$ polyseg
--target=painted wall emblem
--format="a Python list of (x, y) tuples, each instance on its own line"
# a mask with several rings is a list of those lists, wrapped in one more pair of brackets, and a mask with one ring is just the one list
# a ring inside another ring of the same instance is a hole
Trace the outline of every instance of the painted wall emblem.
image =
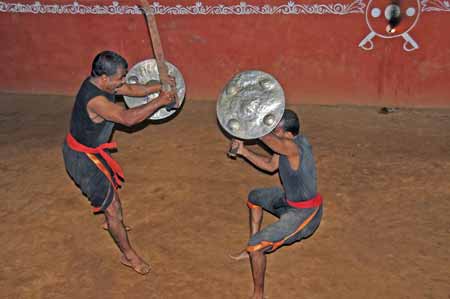
[(418, 43), (413, 39), (409, 33), (415, 26), (419, 19), (421, 8), (419, 0), (370, 0), (366, 8), (365, 17), (370, 33), (359, 43), (359, 47), (365, 50), (372, 50), (374, 47), (374, 42), (371, 40), (376, 36), (383, 38), (395, 38), (400, 37), (404, 39), (403, 49), (406, 51), (412, 51), (418, 49), (419, 47)]

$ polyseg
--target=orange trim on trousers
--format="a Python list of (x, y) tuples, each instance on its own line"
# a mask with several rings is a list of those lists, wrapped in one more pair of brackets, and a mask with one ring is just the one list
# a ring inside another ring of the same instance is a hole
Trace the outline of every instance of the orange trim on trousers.
[(248, 208), (252, 209), (257, 208), (261, 208), (259, 206), (254, 204), (249, 201), (247, 201), (247, 204)]
[(246, 250), (246, 251), (250, 253), (251, 252), (257, 251), (265, 248), (269, 246), (272, 246), (271, 251), (275, 250), (284, 244), (285, 241), (296, 234), (301, 230), (309, 223), (310, 223), (321, 207), (319, 206), (298, 228), (291, 234), (279, 241), (278, 242), (262, 241), (258, 244), (253, 246), (248, 246)]

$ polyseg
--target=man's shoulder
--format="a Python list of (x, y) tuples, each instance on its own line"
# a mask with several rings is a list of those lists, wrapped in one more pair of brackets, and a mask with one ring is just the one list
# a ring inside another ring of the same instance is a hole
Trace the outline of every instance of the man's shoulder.
[(114, 94), (111, 94), (101, 89), (91, 82), (90, 78), (88, 76), (83, 82), (81, 86), (77, 95), (77, 99), (83, 101), (87, 104), (89, 102), (93, 99), (98, 97), (103, 98), (109, 101), (114, 101)]

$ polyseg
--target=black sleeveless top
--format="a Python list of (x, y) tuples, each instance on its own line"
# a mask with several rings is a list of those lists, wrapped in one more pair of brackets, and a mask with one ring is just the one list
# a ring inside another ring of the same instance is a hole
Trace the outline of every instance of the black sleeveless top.
[(88, 77), (82, 84), (76, 98), (71, 117), (70, 130), (71, 135), (80, 143), (86, 146), (95, 148), (104, 143), (108, 142), (111, 136), (114, 125), (114, 123), (106, 120), (100, 123), (94, 123), (90, 118), (87, 111), (87, 103), (93, 98), (97, 96), (104, 96), (111, 102), (115, 103), (115, 95), (104, 91), (100, 89), (90, 82)]
[(287, 199), (296, 202), (308, 200), (316, 196), (317, 189), (316, 168), (311, 146), (305, 137), (301, 135), (297, 135), (294, 139), (294, 141), (297, 145), (299, 149), (299, 153), (300, 165), (298, 170), (293, 170), (290, 165), (286, 155), (280, 155), (279, 164), (279, 175), (283, 185)]

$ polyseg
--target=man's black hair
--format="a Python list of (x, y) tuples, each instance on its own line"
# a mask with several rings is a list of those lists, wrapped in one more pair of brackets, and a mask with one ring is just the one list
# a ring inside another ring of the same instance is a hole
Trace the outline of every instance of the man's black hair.
[(91, 77), (99, 77), (105, 75), (109, 77), (115, 74), (120, 66), (126, 69), (128, 68), (128, 63), (123, 57), (116, 53), (111, 51), (104, 51), (96, 55), (93, 61), (92, 66)]
[(288, 132), (291, 132), (294, 136), (298, 135), (298, 134), (300, 130), (300, 121), (297, 115), (294, 111), (287, 109), (284, 112), (281, 120), (283, 129)]

